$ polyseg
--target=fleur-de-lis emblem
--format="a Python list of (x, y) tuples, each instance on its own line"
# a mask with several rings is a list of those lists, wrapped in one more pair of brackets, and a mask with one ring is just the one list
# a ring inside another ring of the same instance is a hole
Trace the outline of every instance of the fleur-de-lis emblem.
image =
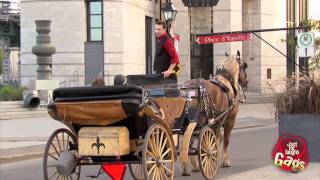
[(93, 143), (91, 147), (92, 147), (92, 149), (96, 146), (98, 153), (98, 155), (100, 151), (100, 147), (104, 146), (103, 147), (105, 150), (105, 145), (102, 143), (100, 143), (100, 139), (97, 135), (96, 142), (97, 143)]

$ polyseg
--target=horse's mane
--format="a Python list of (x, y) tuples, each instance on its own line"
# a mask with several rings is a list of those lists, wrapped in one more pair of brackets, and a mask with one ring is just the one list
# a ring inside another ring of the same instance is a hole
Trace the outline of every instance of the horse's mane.
[(216, 74), (214, 75), (220, 75), (224, 77), (226, 79), (232, 84), (234, 83), (234, 78), (231, 73), (230, 71), (225, 68), (220, 68), (216, 70)]
[(231, 56), (227, 58), (224, 62), (224, 68), (230, 72), (233, 77), (236, 77), (234, 76), (238, 75), (239, 71), (239, 65), (237, 61), (236, 56)]

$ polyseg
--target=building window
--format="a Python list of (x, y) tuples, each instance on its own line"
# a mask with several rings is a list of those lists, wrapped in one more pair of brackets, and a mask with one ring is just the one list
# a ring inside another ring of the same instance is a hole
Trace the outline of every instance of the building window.
[(267, 68), (267, 79), (271, 79), (271, 68)]
[(87, 27), (88, 37), (88, 41), (103, 41), (103, 16), (102, 1), (100, 0), (90, 0), (88, 1), (87, 2)]

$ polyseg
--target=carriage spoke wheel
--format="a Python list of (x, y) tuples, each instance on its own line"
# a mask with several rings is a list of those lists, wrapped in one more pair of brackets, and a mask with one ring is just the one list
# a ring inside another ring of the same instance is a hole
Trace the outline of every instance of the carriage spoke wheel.
[(129, 169), (131, 174), (135, 180), (144, 180), (144, 172), (143, 165), (141, 164), (129, 164)]
[(149, 129), (144, 139), (142, 159), (142, 164), (144, 171), (144, 176), (146, 180), (173, 180), (174, 174), (174, 153), (173, 149), (176, 147), (171, 143), (169, 135), (167, 131), (161, 125), (157, 124), (153, 124)]
[(216, 136), (215, 138), (214, 131), (209, 127), (203, 127), (201, 131), (199, 136), (198, 151), (198, 157), (200, 170), (205, 179), (210, 180), (214, 178), (217, 172), (218, 166), (218, 159), (217, 161), (218, 151), (216, 141)]
[(67, 151), (72, 153), (77, 156), (78, 154), (77, 150), (71, 150), (70, 148), (70, 144), (71, 144), (75, 145), (77, 141), (76, 137), (68, 130), (66, 129), (58, 129), (50, 136), (45, 148), (43, 159), (43, 165), (44, 179), (47, 180), (79, 180), (80, 176), (81, 167), (78, 165), (73, 169), (72, 169), (71, 173), (65, 174), (60, 173), (57, 168), (57, 164), (60, 157), (63, 152)]

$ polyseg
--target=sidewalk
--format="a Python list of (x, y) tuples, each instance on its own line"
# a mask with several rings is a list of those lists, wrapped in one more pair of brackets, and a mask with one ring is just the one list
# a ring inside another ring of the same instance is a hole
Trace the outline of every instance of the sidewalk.
[(21, 119), (5, 120), (0, 121), (0, 163), (5, 163), (20, 160), (28, 159), (41, 156), (44, 150), (45, 145), (49, 137), (56, 129), (61, 128), (65, 128), (66, 126), (59, 122), (52, 119), (47, 115), (43, 117)]
[[(41, 156), (44, 150), (45, 145), (49, 136), (58, 128), (65, 128), (67, 127), (63, 124), (50, 118), (49, 115), (41, 118), (32, 118), (22, 119), (4, 120), (0, 121), (0, 163), (4, 163), (21, 160), (28, 159)], [(274, 109), (272, 104), (243, 104), (240, 108), (239, 113), (235, 125), (235, 129), (239, 129), (255, 127), (275, 124), (274, 115)]]

